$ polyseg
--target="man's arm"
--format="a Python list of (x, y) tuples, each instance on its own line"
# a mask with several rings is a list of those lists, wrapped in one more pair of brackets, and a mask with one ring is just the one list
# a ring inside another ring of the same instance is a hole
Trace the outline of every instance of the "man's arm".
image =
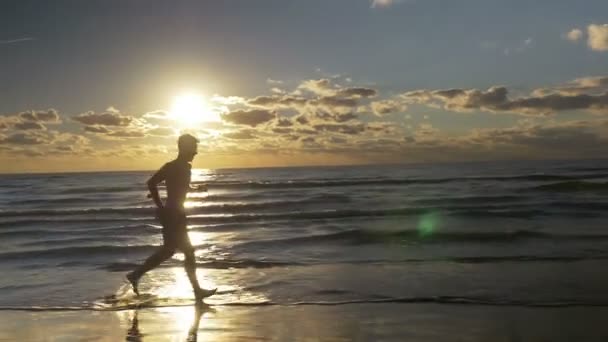
[(151, 196), (156, 205), (160, 210), (164, 206), (160, 198), (157, 186), (160, 183), (165, 180), (166, 176), (166, 164), (160, 169), (147, 181), (147, 185)]

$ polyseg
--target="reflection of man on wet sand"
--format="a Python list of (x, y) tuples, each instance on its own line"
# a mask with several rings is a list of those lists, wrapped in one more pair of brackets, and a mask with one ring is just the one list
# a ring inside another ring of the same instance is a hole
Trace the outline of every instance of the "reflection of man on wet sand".
[[(214, 309), (205, 305), (199, 305), (195, 306), (193, 322), (188, 331), (187, 342), (193, 342), (197, 341), (199, 327), (202, 316), (205, 312), (215, 313)], [(139, 326), (138, 313), (135, 309), (131, 323), (126, 335), (126, 341), (135, 342), (139, 342), (143, 341), (144, 334), (141, 332)]]
[[(197, 139), (191, 135), (185, 134), (178, 138), (179, 153), (176, 159), (165, 164), (147, 182), (151, 196), (157, 207), (157, 215), (162, 225), (163, 245), (140, 266), (133, 271), (127, 274), (127, 278), (131, 284), (135, 293), (138, 294), (138, 281), (145, 273), (158, 266), (163, 262), (173, 256), (176, 250), (183, 252), (185, 257), (185, 269), (193, 289), (197, 302), (214, 294), (216, 290), (206, 290), (201, 288), (196, 277), (196, 268), (194, 250), (187, 233), (187, 226), (184, 205), (187, 193), (190, 189), (191, 167), (190, 163), (197, 153)], [(167, 197), (166, 204), (161, 201), (157, 186), (164, 181), (166, 185)]]

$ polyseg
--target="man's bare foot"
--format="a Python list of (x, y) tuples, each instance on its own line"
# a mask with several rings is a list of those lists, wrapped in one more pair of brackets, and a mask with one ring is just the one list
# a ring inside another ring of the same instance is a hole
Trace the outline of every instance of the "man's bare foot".
[(134, 276), (133, 272), (129, 272), (126, 276), (126, 278), (130, 283), (132, 287), (134, 293), (139, 297), (138, 284), (139, 279)]
[(204, 298), (209, 297), (215, 294), (217, 290), (217, 289), (206, 290), (206, 289), (199, 288), (198, 290), (195, 290), (195, 298), (197, 302), (199, 302), (203, 300)]

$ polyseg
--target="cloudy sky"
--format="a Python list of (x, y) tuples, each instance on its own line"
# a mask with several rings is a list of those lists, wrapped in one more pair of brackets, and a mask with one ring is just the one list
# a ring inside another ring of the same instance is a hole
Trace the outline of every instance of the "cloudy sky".
[(201, 139), (200, 154), (193, 166), (202, 168), (522, 159), (548, 159), (605, 157), (608, 138), (608, 1), (525, 0), (274, 0), (170, 1), (143, 0), (113, 1), (5, 1), (0, 2), (0, 172), (154, 169), (175, 154), (175, 138), (182, 132), (194, 133)]

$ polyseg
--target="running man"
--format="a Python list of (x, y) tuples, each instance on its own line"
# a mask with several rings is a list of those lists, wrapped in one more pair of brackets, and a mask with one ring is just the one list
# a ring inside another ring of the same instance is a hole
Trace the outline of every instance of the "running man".
[[(215, 293), (216, 289), (206, 290), (201, 288), (196, 277), (196, 269), (194, 249), (189, 239), (184, 204), (187, 194), (190, 189), (191, 171), (191, 162), (197, 153), (198, 140), (193, 135), (185, 134), (178, 137), (178, 146), (179, 152), (176, 159), (167, 163), (149, 179), (147, 183), (151, 196), (157, 207), (157, 216), (162, 224), (163, 245), (142, 264), (126, 276), (136, 294), (139, 295), (138, 288), (139, 279), (147, 272), (155, 268), (165, 261), (173, 256), (176, 250), (183, 252), (185, 257), (185, 269), (193, 289), (195, 297), (197, 302)], [(167, 193), (166, 204), (161, 201), (157, 186), (164, 181)]]

